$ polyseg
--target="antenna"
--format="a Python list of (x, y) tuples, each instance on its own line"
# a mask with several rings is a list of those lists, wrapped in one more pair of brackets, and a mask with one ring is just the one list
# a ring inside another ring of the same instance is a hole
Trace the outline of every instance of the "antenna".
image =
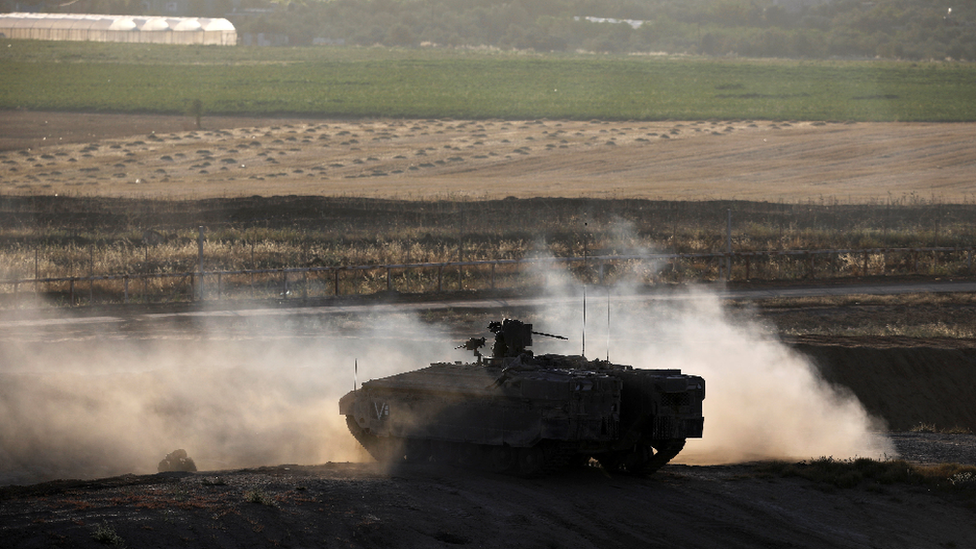
[(584, 222), (583, 246), (584, 266), (582, 274), (583, 279), (582, 294), (583, 303), (582, 304), (582, 320), (583, 324), (582, 329), (582, 345), (581, 356), (585, 357), (585, 341), (586, 319), (586, 270), (588, 267), (587, 246), (588, 242), (586, 228), (588, 227), (588, 223)]
[(358, 382), (358, 358), (356, 358), (354, 364), (354, 391), (357, 390)]
[(582, 345), (581, 356), (585, 357), (585, 340), (586, 318), (586, 285), (584, 281), (583, 288), (582, 318), (583, 323), (582, 330)]
[(611, 318), (611, 293), (610, 288), (611, 287), (607, 286), (607, 352), (606, 359), (609, 364), (610, 343), (611, 331), (611, 326), (610, 322)]

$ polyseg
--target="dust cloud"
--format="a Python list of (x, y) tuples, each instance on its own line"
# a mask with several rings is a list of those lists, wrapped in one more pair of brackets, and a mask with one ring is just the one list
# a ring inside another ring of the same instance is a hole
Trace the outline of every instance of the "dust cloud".
[[(630, 223), (619, 220), (611, 224), (610, 246), (645, 259), (619, 266), (611, 286), (583, 286), (563, 270), (540, 268), (536, 275), (545, 280), (547, 300), (560, 305), (537, 309), (538, 330), (576, 336), (569, 342), (536, 340), (536, 349), (567, 354), (585, 354), (589, 358), (600, 358), (641, 368), (677, 369), (704, 377), (706, 384), (704, 438), (689, 440), (675, 461), (690, 464), (718, 464), (768, 459), (852, 458), (856, 457), (883, 458), (897, 455), (881, 420), (870, 416), (851, 391), (827, 384), (810, 361), (781, 342), (772, 328), (762, 326), (753, 310), (730, 309), (705, 285), (694, 286), (657, 296), (641, 296), (637, 281), (649, 273), (658, 274), (667, 266), (651, 250), (641, 246)], [(592, 280), (600, 265), (592, 264), (584, 267)]]
[(337, 398), (353, 388), (355, 360), (359, 365), (359, 381), (419, 367), (439, 357), (427, 355), (451, 347), (443, 336), (401, 315), (359, 318), (354, 325), (321, 325), (321, 318), (308, 315), (287, 316), (197, 320), (190, 327), (155, 321), (145, 328), (111, 322), (79, 328), (72, 324), (47, 323), (44, 328), (0, 340), (0, 484), (28, 483), (60, 478), (94, 478), (129, 473), (155, 473), (160, 459), (177, 448), (185, 449), (201, 471), (287, 463), (315, 464), (333, 460), (363, 460), (368, 458), (350, 435), (337, 408)]
[[(587, 292), (586, 351), (588, 358), (600, 358), (641, 368), (672, 368), (704, 377), (707, 391), (704, 403), (705, 426), (703, 439), (691, 439), (675, 461), (690, 464), (718, 464), (767, 459), (806, 459), (829, 456), (839, 459), (859, 457), (882, 458), (896, 456), (893, 444), (883, 435), (884, 424), (868, 414), (855, 396), (844, 388), (827, 385), (810, 361), (781, 342), (769, 329), (760, 325), (749, 311), (730, 311), (712, 291), (696, 287), (662, 299), (635, 299), (630, 290), (589, 287)], [(582, 289), (576, 289), (572, 300), (576, 307), (564, 307), (559, 312), (539, 312), (547, 330), (553, 325), (573, 326), (582, 334)], [(581, 354), (582, 335), (573, 344), (536, 340), (536, 348), (545, 345), (556, 352)]]
[[(337, 399), (353, 387), (355, 359), (359, 363), (358, 382), (424, 366), (430, 361), (468, 358), (463, 351), (450, 351), (461, 342), (444, 327), (436, 327), (407, 314), (366, 314), (344, 319), (298, 312), (271, 315), (234, 315), (152, 322), (110, 320), (79, 325), (59, 320), (14, 331), (8, 325), (0, 342), (0, 484), (28, 483), (59, 478), (94, 478), (129, 473), (154, 473), (160, 459), (177, 448), (185, 449), (201, 471), (278, 464), (370, 459), (350, 435), (337, 409)], [(746, 311), (729, 309), (707, 289), (692, 289), (660, 299), (637, 297), (627, 286), (588, 288), (585, 332), (582, 320), (582, 287), (570, 277), (549, 273), (548, 299), (527, 318), (537, 330), (570, 336), (570, 342), (536, 338), (535, 351), (580, 354), (585, 334), (587, 356), (645, 368), (674, 368), (706, 378), (705, 438), (690, 440), (676, 462), (714, 464), (773, 458), (792, 459), (895, 456), (893, 446), (881, 432), (883, 428), (849, 392), (827, 385), (807, 359), (791, 350)]]

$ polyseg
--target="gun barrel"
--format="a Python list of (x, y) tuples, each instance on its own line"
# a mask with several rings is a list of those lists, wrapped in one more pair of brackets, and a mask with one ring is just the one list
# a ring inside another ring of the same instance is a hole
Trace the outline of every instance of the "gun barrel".
[(568, 338), (563, 336), (534, 331), (530, 333), (537, 335), (539, 335), (556, 339), (564, 340), (568, 340)]

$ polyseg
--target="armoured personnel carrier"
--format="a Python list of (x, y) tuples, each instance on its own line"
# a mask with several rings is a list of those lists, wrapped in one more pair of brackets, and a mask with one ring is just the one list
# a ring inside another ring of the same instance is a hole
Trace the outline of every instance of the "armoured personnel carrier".
[(595, 459), (607, 470), (646, 475), (657, 470), (679, 453), (688, 438), (701, 438), (703, 430), (702, 402), (705, 396), (704, 379), (675, 369), (644, 369), (576, 356), (550, 354), (536, 355), (529, 350), (533, 335), (559, 337), (532, 331), (532, 325), (509, 319), (488, 325), (495, 335), (490, 358), (480, 354), (487, 338), (473, 338), (460, 347), (474, 351), (475, 362), (434, 363), (425, 368), (370, 381), (339, 399), (339, 409), (354, 436), (374, 458), (381, 462), (426, 461), (453, 463), (523, 476), (534, 476)]

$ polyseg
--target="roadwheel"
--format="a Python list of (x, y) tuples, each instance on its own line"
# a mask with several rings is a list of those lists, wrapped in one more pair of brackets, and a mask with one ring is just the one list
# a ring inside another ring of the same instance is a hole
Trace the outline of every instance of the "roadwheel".
[(430, 441), (421, 439), (407, 439), (404, 444), (404, 457), (405, 461), (415, 463), (421, 463), (430, 461), (432, 452)]
[(488, 449), (487, 464), (490, 471), (497, 473), (505, 473), (513, 471), (518, 463), (518, 454), (516, 450), (508, 446), (493, 446)]
[(446, 441), (433, 441), (431, 445), (431, 450), (432, 460), (437, 463), (448, 464), (457, 464), (459, 460), (459, 448), (457, 443)]
[(604, 470), (611, 472), (617, 472), (631, 474), (638, 474), (642, 472), (647, 462), (651, 460), (653, 456), (653, 450), (650, 446), (642, 445), (636, 445), (628, 450), (612, 452), (599, 456), (599, 461)]
[(487, 453), (486, 448), (476, 444), (468, 443), (463, 443), (459, 445), (458, 456), (458, 463), (464, 467), (475, 468), (480, 468), (484, 463)]
[(538, 444), (527, 448), (520, 448), (518, 451), (518, 462), (517, 475), (524, 477), (532, 477), (541, 474), (546, 464), (546, 454), (542, 446)]

